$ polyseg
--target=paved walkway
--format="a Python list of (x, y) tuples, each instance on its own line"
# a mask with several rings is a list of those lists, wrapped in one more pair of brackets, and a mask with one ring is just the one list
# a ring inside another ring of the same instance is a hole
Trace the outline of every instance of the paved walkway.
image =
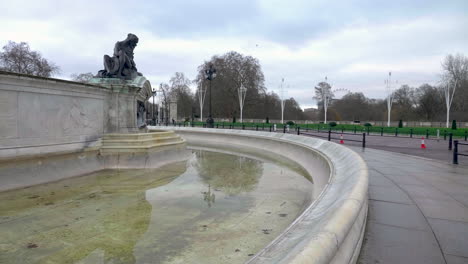
[(449, 163), (379, 150), (350, 147), (361, 154), (368, 164), (370, 173), (369, 186), (369, 209), (367, 227), (360, 257), (357, 263), (454, 263), (468, 263), (468, 166), (456, 166)]
[[(448, 136), (446, 141), (443, 138), (437, 139), (433, 137), (425, 140), (426, 149), (421, 149), (421, 136), (415, 136), (411, 138), (407, 136), (401, 136), (397, 137), (390, 135), (382, 136), (374, 134), (375, 135), (366, 136), (366, 147), (375, 149), (379, 149), (389, 151), (430, 158), (452, 163), (453, 156), (453, 152), (448, 150), (449, 145)], [(362, 133), (359, 135), (347, 134), (343, 134), (345, 145), (357, 146), (361, 146), (362, 142), (354, 142), (349, 140), (362, 140)], [(328, 133), (318, 133), (311, 131), (306, 132), (308, 136), (316, 136), (327, 137)], [(460, 146), (459, 151), (468, 154), (468, 146)], [(333, 142), (339, 142), (339, 134), (332, 134)], [(468, 165), (468, 158), (459, 157), (460, 161)], [(462, 138), (455, 138), (462, 143), (468, 143)]]

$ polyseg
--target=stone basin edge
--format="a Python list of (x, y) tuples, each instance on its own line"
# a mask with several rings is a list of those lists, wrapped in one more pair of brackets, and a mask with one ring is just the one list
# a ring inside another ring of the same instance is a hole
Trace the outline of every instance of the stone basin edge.
[[(315, 263), (356, 263), (361, 247), (366, 224), (368, 205), (368, 168), (361, 156), (352, 150), (338, 144), (320, 139), (289, 134), (239, 130), (183, 127), (158, 127), (157, 130), (164, 129), (171, 130), (185, 138), (188, 145), (204, 142), (211, 145), (222, 144), (237, 144), (252, 148), (257, 148), (263, 151), (271, 151), (278, 155), (287, 157), (294, 160), (305, 169), (314, 179), (314, 191), (321, 190), (316, 193), (315, 199), (293, 223), (268, 245), (249, 260), (248, 264), (285, 263), (292, 264)], [(310, 166), (310, 164), (321, 166), (321, 162), (326, 163), (329, 168), (328, 173), (317, 174), (317, 170)], [(149, 126), (150, 130), (157, 128)]]

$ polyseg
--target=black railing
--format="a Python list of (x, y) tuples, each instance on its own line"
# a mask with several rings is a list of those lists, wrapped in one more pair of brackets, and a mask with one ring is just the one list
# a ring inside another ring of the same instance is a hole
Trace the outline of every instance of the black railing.
[[(355, 136), (358, 134), (348, 133), (332, 132), (331, 130), (325, 131), (327, 132), (321, 131), (318, 132), (319, 133), (325, 133), (328, 135), (324, 136), (317, 135), (317, 132), (316, 132), (312, 133), (304, 132), (300, 132), (300, 129), (298, 129), (297, 134), (300, 135), (304, 135), (322, 138), (327, 138), (328, 141), (337, 140), (342, 140), (342, 138), (340, 137), (332, 137), (332, 135), (341, 135), (339, 136), (346, 135), (351, 135)], [(362, 133), (362, 138), (361, 140), (351, 139), (346, 139), (346, 141), (356, 142), (360, 142), (362, 143), (362, 147), (365, 148), (366, 146), (366, 133)]]
[(468, 154), (464, 154), (459, 152), (459, 145), (463, 145), (468, 146), (468, 144), (466, 143), (459, 143), (459, 141), (457, 140), (454, 141), (453, 159), (453, 164), (458, 164), (458, 156), (468, 156)]
[[(223, 128), (249, 130), (261, 131), (267, 130), (270, 132), (281, 132), (281, 125), (282, 127), (283, 133), (290, 133), (290, 127), (295, 130), (297, 135), (304, 135), (325, 138), (330, 141), (335, 140), (340, 140), (340, 138), (334, 137), (331, 135), (347, 135), (360, 136), (362, 131), (362, 139), (358, 140), (354, 139), (346, 139), (346, 141), (361, 142), (364, 148), (366, 144), (366, 136), (400, 137), (402, 137), (400, 131), (396, 127), (392, 136), (391, 131), (385, 131), (383, 127), (376, 131), (371, 129), (371, 127), (366, 127), (363, 129), (359, 129), (355, 126), (351, 131), (345, 132), (344, 128), (333, 128), (329, 127), (325, 130), (323, 130), (324, 127), (317, 126), (317, 130), (306, 125), (305, 129), (295, 125), (290, 126), (285, 124), (279, 124), (277, 130), (274, 129), (276, 125), (272, 124), (262, 124), (262, 125), (246, 123), (232, 123), (220, 122), (214, 124), (216, 129)], [(443, 129), (442, 133), (444, 140), (448, 140), (448, 150), (453, 150), (456, 141), (458, 142), (458, 145), (468, 145), (459, 142), (462, 140), (467, 141), (468, 137), (468, 131), (465, 131), (464, 135), (461, 136), (460, 140), (455, 140), (453, 133)], [(186, 127), (186, 126), (197, 127), (201, 127), (205, 128), (208, 127), (206, 123), (196, 122), (175, 122), (171, 123), (167, 122), (159, 122), (155, 125), (163, 126)], [(406, 137), (407, 138), (413, 138), (414, 135), (417, 135), (411, 127)], [(430, 137), (429, 129), (426, 129), (426, 139)], [(316, 135), (320, 133), (327, 133), (327, 136)], [(458, 153), (457, 156), (459, 155), (466, 156), (467, 155)]]

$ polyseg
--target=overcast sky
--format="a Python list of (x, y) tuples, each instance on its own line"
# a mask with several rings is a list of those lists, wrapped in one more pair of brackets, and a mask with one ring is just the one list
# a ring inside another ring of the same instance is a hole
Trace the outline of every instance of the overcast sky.
[(175, 72), (182, 72), (190, 79), (195, 79), (197, 67), (212, 56), (234, 51), (259, 58), (265, 77), (265, 84), (268, 90), (277, 92), (283, 76), (288, 87), (288, 96), (296, 98), (303, 108), (314, 106), (313, 87), (327, 76), (333, 87), (363, 93), (370, 98), (385, 98), (384, 82), (390, 70), (399, 84), (418, 86), (424, 83), (437, 84), (440, 78), (442, 59), (448, 54), (461, 53), (468, 56), (468, 0), (404, 0), (390, 1), (370, 0), (366, 1), (258, 0), (215, 1), (209, 0), (95, 1), (0, 0), (0, 45), (4, 46), (9, 40), (17, 42), (27, 41), (33, 50), (39, 50), (44, 57), (56, 63), (62, 70), (59, 78), (69, 79), (72, 73), (96, 72), (103, 68), (102, 59), (104, 54), (112, 55), (115, 42), (126, 38), (128, 33), (135, 33), (141, 39), (135, 50), (135, 61), (139, 70), (151, 81), (153, 87), (168, 81)]

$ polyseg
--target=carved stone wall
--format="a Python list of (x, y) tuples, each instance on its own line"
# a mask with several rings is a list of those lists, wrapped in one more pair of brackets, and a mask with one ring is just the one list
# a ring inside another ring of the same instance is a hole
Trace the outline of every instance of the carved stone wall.
[(138, 132), (136, 116), (138, 100), (147, 100), (151, 93), (151, 85), (145, 78), (141, 76), (132, 81), (125, 81), (106, 78), (106, 83), (85, 84), (55, 79), (38, 77), (14, 73), (0, 72), (0, 159), (5, 158), (51, 153), (63, 151), (75, 151), (98, 145), (101, 137), (105, 133)]

